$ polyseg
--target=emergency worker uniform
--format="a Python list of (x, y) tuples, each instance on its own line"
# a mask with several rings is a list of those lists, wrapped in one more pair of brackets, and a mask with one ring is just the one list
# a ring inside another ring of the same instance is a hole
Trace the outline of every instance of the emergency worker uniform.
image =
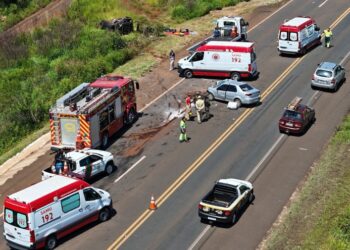
[(201, 116), (205, 108), (205, 103), (203, 99), (199, 96), (196, 101), (195, 105), (197, 113), (197, 119), (198, 123), (201, 123), (202, 121)]
[(333, 35), (331, 30), (330, 29), (329, 27), (328, 29), (324, 30), (325, 40), (325, 47), (329, 48), (330, 46), (330, 42)]
[(181, 142), (185, 141), (189, 141), (188, 140), (186, 132), (186, 127), (185, 118), (182, 118), (180, 122), (180, 132), (179, 141)]

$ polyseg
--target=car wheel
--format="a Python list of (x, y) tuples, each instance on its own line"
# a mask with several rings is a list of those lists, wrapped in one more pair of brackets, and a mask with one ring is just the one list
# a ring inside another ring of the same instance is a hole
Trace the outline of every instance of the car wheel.
[(255, 197), (253, 192), (252, 191), (249, 195), (248, 202), (250, 205), (252, 203)]
[(102, 209), (99, 214), (99, 220), (100, 222), (104, 222), (108, 220), (110, 217), (110, 211), (109, 209), (105, 207), (105, 208)]
[(193, 76), (193, 75), (192, 71), (187, 69), (187, 70), (184, 71), (184, 74), (185, 78), (192, 78)]
[(105, 168), (105, 173), (108, 175), (112, 174), (114, 169), (114, 167), (112, 163), (107, 163), (106, 167)]
[(57, 240), (55, 235), (52, 235), (48, 237), (46, 242), (45, 249), (50, 250), (54, 249), (57, 245)]
[(241, 78), (239, 73), (237, 72), (233, 72), (231, 75), (231, 79), (234, 80), (239, 81), (240, 79)]
[(137, 117), (137, 114), (134, 108), (131, 108), (127, 114), (126, 117), (126, 124), (131, 124), (135, 122)]
[(211, 93), (209, 93), (208, 96), (209, 101), (213, 101), (215, 98), (213, 94)]
[(103, 134), (102, 141), (102, 148), (104, 149), (108, 147), (109, 141), (109, 137), (108, 132), (106, 132)]
[(232, 216), (231, 223), (234, 224), (236, 223), (237, 219), (237, 214), (235, 211)]
[(236, 97), (233, 101), (237, 103), (237, 107), (240, 107), (242, 103), (240, 99), (237, 98)]
[(314, 90), (316, 90), (316, 87), (312, 85), (311, 84), (311, 89)]

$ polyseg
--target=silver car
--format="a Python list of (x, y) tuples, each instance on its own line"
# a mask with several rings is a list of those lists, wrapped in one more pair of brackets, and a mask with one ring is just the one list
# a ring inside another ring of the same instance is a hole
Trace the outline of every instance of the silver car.
[(340, 85), (342, 84), (345, 79), (345, 69), (341, 66), (335, 63), (331, 62), (321, 62), (323, 63), (319, 64), (313, 75), (311, 83), (311, 87), (314, 89), (315, 88), (324, 88), (332, 90), (337, 91)]
[(244, 82), (239, 82), (234, 80), (228, 79), (224, 79), (226, 80), (217, 81), (213, 86), (208, 88), (208, 94), (209, 100), (214, 100), (233, 101), (237, 102), (239, 106), (242, 104), (255, 104), (260, 102), (260, 90), (259, 90)]

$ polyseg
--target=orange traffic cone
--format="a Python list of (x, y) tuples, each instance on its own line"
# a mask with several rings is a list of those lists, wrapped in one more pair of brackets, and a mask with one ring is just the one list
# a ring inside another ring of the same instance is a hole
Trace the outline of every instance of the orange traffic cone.
[(156, 210), (157, 208), (157, 206), (155, 202), (154, 196), (152, 194), (150, 203), (149, 208), (151, 210)]

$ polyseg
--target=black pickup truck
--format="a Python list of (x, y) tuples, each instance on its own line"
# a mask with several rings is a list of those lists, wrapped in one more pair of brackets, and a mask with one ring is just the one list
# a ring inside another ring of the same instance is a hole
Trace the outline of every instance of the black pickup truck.
[(208, 221), (212, 221), (224, 223), (230, 223), (234, 224), (236, 222), (238, 214), (241, 208), (246, 205), (251, 203), (254, 199), (253, 188), (252, 184), (250, 182), (236, 179), (221, 179), (215, 183), (213, 188), (201, 201), (198, 206), (198, 214), (201, 220)]

